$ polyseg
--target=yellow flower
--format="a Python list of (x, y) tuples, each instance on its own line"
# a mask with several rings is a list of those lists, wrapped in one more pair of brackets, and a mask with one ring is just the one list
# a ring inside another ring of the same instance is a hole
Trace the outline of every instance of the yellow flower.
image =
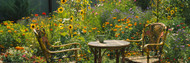
[(62, 22), (62, 19), (59, 19), (59, 22)]
[(95, 27), (96, 28), (91, 28), (94, 30), (98, 29)]
[(61, 0), (61, 3), (64, 4), (65, 4), (67, 0)]
[(168, 7), (165, 9), (168, 11), (170, 11), (170, 8)]
[(74, 32), (74, 34), (77, 34), (77, 32)]
[(137, 22), (135, 22), (134, 24), (136, 27), (137, 23)]
[(184, 4), (181, 4), (181, 7), (184, 7)]
[(113, 24), (110, 24), (110, 26), (113, 26)]
[(86, 29), (88, 27), (85, 26), (82, 28)]
[(128, 26), (132, 26), (132, 24), (128, 24)]
[(129, 30), (132, 30), (134, 28), (130, 27)]
[(11, 28), (11, 30), (14, 30), (14, 28)]
[(88, 9), (91, 9), (90, 5), (89, 7), (88, 5)]
[(22, 19), (25, 19), (25, 17), (22, 17)]
[(171, 18), (171, 16), (166, 17), (168, 18), (169, 21)]
[(172, 10), (170, 12), (172, 16), (174, 14), (174, 10)]
[(135, 18), (139, 18), (139, 16), (135, 16)]
[(10, 29), (10, 26), (7, 26), (7, 29)]
[(14, 32), (16, 33), (18, 31), (15, 30)]
[(99, 33), (101, 31), (96, 31)]
[(26, 17), (26, 19), (29, 19), (31, 17)]
[(124, 19), (121, 19), (121, 21), (124, 21)]
[(110, 24), (108, 23), (110, 22), (105, 22), (106, 25)]
[(122, 31), (122, 35), (123, 34), (126, 32)]
[(4, 25), (8, 25), (7, 21), (6, 23), (5, 21)]
[(83, 29), (83, 31), (82, 29), (83, 33), (86, 33), (87, 31)]
[(175, 7), (175, 11), (177, 12), (177, 7)]
[(10, 23), (11, 26), (14, 24)]
[(77, 0), (77, 2), (80, 2), (80, 0)]
[(59, 7), (58, 9), (58, 13), (63, 13), (64, 10), (63, 7)]
[(70, 19), (70, 21), (73, 21), (73, 16), (71, 16)]
[(7, 31), (10, 33), (13, 31), (9, 30)]
[(63, 27), (59, 28), (61, 29), (65, 28)]
[(70, 24), (68, 28), (71, 29), (73, 29), (73, 26)]
[(30, 27), (32, 29), (36, 28), (35, 24), (31, 24)]
[(125, 22), (122, 24), (127, 24)]
[(118, 17), (114, 17), (111, 19), (116, 19)]
[(12, 23), (14, 23), (14, 21), (9, 21)]
[(127, 19), (127, 21), (130, 21), (130, 19)]
[(82, 16), (84, 14), (84, 10), (81, 10), (80, 13)]
[(118, 25), (115, 25), (116, 28), (118, 28)]
[(0, 30), (1, 34), (3, 31), (4, 30)]
[(63, 27), (64, 24), (60, 23), (59, 26), (59, 27)]
[(115, 31), (117, 31), (117, 29), (112, 30)]
[(151, 21), (148, 20), (145, 22), (149, 23)]
[(32, 22), (36, 22), (36, 20), (32, 20)]
[(82, 20), (84, 20), (84, 16), (82, 16)]

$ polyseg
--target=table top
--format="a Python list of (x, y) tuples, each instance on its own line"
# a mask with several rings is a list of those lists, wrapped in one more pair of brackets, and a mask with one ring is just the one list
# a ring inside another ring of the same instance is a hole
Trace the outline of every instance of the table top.
[(98, 41), (89, 42), (88, 45), (94, 47), (108, 47), (106, 48), (115, 47), (124, 47), (129, 45), (130, 43), (126, 41), (122, 40), (104, 40), (104, 43), (101, 43)]

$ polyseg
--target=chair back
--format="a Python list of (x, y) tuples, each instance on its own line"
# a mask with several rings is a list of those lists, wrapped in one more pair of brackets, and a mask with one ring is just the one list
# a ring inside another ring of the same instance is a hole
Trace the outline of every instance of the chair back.
[(51, 61), (49, 59), (51, 58), (51, 54), (47, 51), (50, 51), (48, 50), (50, 45), (49, 44), (48, 40), (47, 35), (45, 32), (45, 29), (43, 29), (43, 31), (36, 29), (34, 29), (34, 32), (39, 43), (42, 51), (45, 56), (47, 63)]
[(164, 40), (162, 39), (165, 39), (164, 35), (165, 37), (167, 27), (162, 23), (152, 23), (154, 24), (150, 24), (146, 26), (145, 25), (144, 33), (145, 39), (144, 40), (150, 44), (157, 44), (161, 42), (162, 41)]

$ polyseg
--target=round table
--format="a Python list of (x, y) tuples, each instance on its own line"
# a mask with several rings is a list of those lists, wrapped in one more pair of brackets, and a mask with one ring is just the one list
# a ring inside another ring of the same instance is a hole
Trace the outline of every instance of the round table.
[[(104, 43), (101, 43), (98, 41), (89, 42), (88, 45), (93, 53), (94, 55), (94, 63), (96, 63), (98, 58), (98, 62), (99, 63), (103, 62), (102, 61), (102, 57), (104, 55), (105, 51), (104, 51), (103, 55), (101, 55), (101, 49), (105, 49), (114, 50), (116, 51), (116, 63), (119, 63), (119, 56), (121, 55), (119, 55), (121, 52), (122, 56), (122, 63), (125, 63), (125, 59), (124, 56), (125, 58), (124, 54), (124, 50), (130, 43), (126, 41), (122, 40), (104, 40)], [(120, 52), (119, 51), (120, 49)]]

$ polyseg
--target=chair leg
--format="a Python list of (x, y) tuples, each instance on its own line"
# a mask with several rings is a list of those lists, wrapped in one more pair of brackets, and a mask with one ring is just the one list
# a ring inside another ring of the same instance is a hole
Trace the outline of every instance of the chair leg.
[(142, 49), (141, 54), (142, 52), (142, 56), (144, 56), (144, 53)]
[(148, 50), (147, 55), (147, 63), (149, 63), (149, 57), (150, 59), (149, 54), (150, 54)]
[[(75, 53), (75, 57), (76, 63), (78, 62), (78, 54), (76, 49)], [(75, 45), (75, 48), (77, 48), (77, 45)]]
[(159, 63), (161, 63), (161, 55), (162, 57), (161, 53), (162, 55), (162, 50), (160, 50), (159, 55)]

